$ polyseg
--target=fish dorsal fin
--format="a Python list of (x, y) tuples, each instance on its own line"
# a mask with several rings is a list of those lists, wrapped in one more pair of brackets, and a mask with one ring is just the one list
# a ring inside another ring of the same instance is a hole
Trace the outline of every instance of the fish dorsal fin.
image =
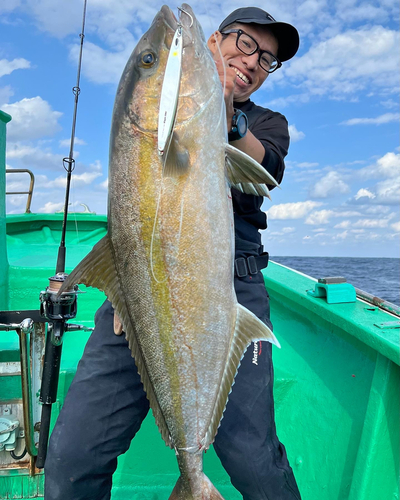
[[(152, 386), (142, 354), (137, 342), (134, 321), (129, 312), (124, 296), (120, 287), (120, 283), (115, 265), (114, 253), (111, 241), (108, 234), (94, 246), (92, 250), (69, 275), (60, 290), (59, 294), (75, 284), (83, 283), (87, 286), (95, 287), (104, 292), (112, 304), (115, 311), (119, 317), (137, 367), (148, 399), (161, 434), (165, 442), (168, 446), (172, 447), (169, 431)], [(115, 335), (111, 330), (109, 335)]]
[(226, 164), (227, 177), (232, 187), (234, 187), (248, 194), (260, 195), (269, 197), (269, 191), (266, 185), (279, 186), (276, 180), (256, 161), (248, 155), (229, 144), (225, 144)]
[(235, 329), (228, 358), (225, 367), (210, 424), (202, 443), (205, 450), (214, 442), (215, 435), (220, 424), (226, 405), (229, 393), (231, 392), (233, 383), (241, 361), (246, 349), (250, 343), (259, 340), (266, 340), (280, 347), (280, 344), (272, 332), (265, 324), (246, 308), (238, 303)]

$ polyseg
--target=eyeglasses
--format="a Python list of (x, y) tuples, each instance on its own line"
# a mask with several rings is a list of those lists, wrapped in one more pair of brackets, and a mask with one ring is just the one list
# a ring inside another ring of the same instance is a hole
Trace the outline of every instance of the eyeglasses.
[(276, 57), (270, 52), (265, 50), (261, 50), (259, 45), (255, 39), (240, 29), (234, 29), (226, 31), (220, 33), (226, 35), (233, 33), (237, 33), (236, 43), (236, 47), (242, 52), (247, 55), (252, 55), (257, 52), (259, 53), (258, 63), (261, 68), (265, 71), (269, 73), (273, 72), (282, 66), (282, 64), (277, 57)]

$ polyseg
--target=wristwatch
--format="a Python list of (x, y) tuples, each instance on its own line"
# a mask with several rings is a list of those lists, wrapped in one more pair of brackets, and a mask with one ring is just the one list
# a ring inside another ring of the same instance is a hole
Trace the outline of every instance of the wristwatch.
[(232, 118), (232, 130), (228, 134), (228, 138), (229, 142), (238, 140), (242, 138), (246, 135), (248, 128), (248, 119), (245, 113), (238, 109), (234, 109), (234, 114)]

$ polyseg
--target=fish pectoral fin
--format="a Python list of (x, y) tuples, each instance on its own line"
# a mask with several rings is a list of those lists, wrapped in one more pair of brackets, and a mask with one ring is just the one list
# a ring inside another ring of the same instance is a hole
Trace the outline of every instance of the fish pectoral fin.
[(279, 343), (275, 336), (265, 323), (264, 323), (246, 308), (238, 303), (237, 308), (236, 324), (227, 361), (225, 367), (209, 427), (202, 442), (207, 450), (213, 441), (221, 421), (234, 380), (244, 354), (250, 343), (259, 340), (266, 340), (280, 347)]
[(276, 180), (256, 161), (248, 155), (229, 144), (225, 144), (226, 166), (227, 177), (232, 187), (239, 185), (238, 189), (245, 193), (265, 196), (269, 197), (269, 191), (266, 185), (280, 186), (279, 185)]
[(251, 194), (257, 196), (263, 196), (268, 198), (271, 199), (270, 194), (268, 187), (264, 184), (241, 183), (237, 183), (239, 184), (234, 184), (230, 187), (237, 189), (242, 192), (247, 194)]
[(180, 143), (178, 134), (174, 131), (168, 148), (164, 155), (163, 159), (164, 163), (163, 170), (163, 175), (167, 177), (178, 177), (183, 174), (186, 173), (189, 167), (190, 157), (188, 150)]
[(68, 276), (60, 289), (59, 294), (70, 288), (76, 284), (84, 284), (88, 286), (94, 287), (105, 292), (107, 296), (115, 287), (118, 282), (110, 238), (107, 234), (94, 246), (92, 250), (78, 265)]

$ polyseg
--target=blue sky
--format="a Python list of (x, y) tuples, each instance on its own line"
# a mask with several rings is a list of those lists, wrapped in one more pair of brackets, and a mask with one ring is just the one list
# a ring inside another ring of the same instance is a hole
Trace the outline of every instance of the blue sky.
[[(272, 203), (267, 199), (262, 208), (268, 212), (269, 228), (263, 234), (264, 247), (273, 255), (348, 256), (398, 257), (400, 229), (399, 203), (400, 173), (399, 128), (399, 0), (366, 1), (348, 0), (329, 1), (325, 0), (250, 2), (195, 1), (191, 4), (208, 37), (229, 12), (240, 6), (253, 5), (263, 7), (277, 19), (294, 24), (300, 32), (301, 46), (297, 56), (268, 78), (263, 86), (254, 96), (254, 102), (286, 115), (290, 126), (291, 142), (282, 189), (272, 191)], [(7, 167), (12, 168), (30, 168), (37, 177), (32, 210), (38, 212), (53, 212), (63, 207), (65, 179), (61, 158), (68, 156), (74, 98), (72, 92), (76, 79), (83, 0), (56, 2), (52, 0), (9, 0), (0, 3), (0, 108), (14, 117), (8, 126)], [(88, 0), (85, 40), (75, 148), (76, 166), (71, 197), (71, 211), (83, 211), (83, 203), (96, 213), (107, 213), (108, 145), (112, 108), (117, 85), (125, 63), (141, 35), (148, 27), (162, 3), (131, 0)], [(25, 207), (25, 196), (8, 196), (7, 209), (9, 213), (20, 213)], [(8, 190), (20, 190), (28, 184), (26, 178), (15, 174), (7, 179)], [(181, 3), (169, 3), (174, 10)]]

